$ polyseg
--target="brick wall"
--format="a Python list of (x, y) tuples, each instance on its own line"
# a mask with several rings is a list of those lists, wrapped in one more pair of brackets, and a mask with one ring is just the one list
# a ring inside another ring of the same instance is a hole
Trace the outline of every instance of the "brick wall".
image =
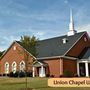
[[(3, 74), (4, 74), (5, 70), (4, 68), (5, 62), (8, 62), (9, 64), (9, 72), (13, 71), (12, 70), (12, 63), (15, 61), (17, 65), (17, 71), (19, 71), (20, 67), (19, 65), (21, 61), (24, 61), (24, 57), (23, 48), (20, 47), (19, 44), (15, 43), (13, 43), (10, 48), (9, 48), (5, 54), (1, 59), (1, 71), (0, 69), (1, 72), (0, 73)], [(28, 63), (31, 62), (32, 62), (32, 58), (29, 54), (29, 58)], [(17, 48), (16, 49), (16, 50), (13, 49)], [(30, 68), (29, 67), (29, 69), (30, 69)]]
[(87, 34), (84, 34), (81, 38), (75, 45), (66, 55), (71, 56), (78, 57), (83, 50), (84, 48), (88, 46), (88, 41)]
[[(60, 70), (64, 68), (61, 67), (62, 66), (61, 62), (60, 64), (61, 60), (60, 58), (55, 58), (57, 59), (49, 59), (51, 60), (47, 59), (49, 60), (44, 60), (44, 62), (48, 64), (48, 68), (49, 70), (48, 71), (51, 77), (51, 75), (54, 75), (56, 77), (57, 77), (61, 76), (59, 75), (62, 74)], [(61, 65), (61, 66), (60, 66), (60, 65)]]
[(75, 60), (64, 59), (63, 62), (63, 71), (64, 69), (63, 73), (65, 71), (69, 71), (71, 74), (71, 76), (75, 76), (73, 75), (77, 74), (77, 61)]

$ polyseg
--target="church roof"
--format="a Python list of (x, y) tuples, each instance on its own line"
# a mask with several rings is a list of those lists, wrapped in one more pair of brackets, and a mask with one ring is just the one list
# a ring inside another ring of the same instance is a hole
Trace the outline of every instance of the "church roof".
[[(39, 41), (38, 41), (36, 46), (37, 58), (51, 57), (54, 56), (61, 56), (65, 54), (75, 43), (75, 42), (79, 41), (77, 40), (81, 38), (80, 37), (86, 32), (82, 32), (78, 33), (74, 34), (76, 35), (69, 36), (65, 35), (57, 37), (52, 38)], [(23, 46), (23, 44), (22, 43), (17, 41), (17, 43), (18, 43)], [(26, 49), (29, 53), (31, 51), (27, 49)], [(66, 44), (65, 41), (63, 44), (63, 40), (66, 40)]]
[(88, 47), (84, 48), (84, 49), (81, 54), (80, 53), (79, 59), (90, 59), (90, 47)]

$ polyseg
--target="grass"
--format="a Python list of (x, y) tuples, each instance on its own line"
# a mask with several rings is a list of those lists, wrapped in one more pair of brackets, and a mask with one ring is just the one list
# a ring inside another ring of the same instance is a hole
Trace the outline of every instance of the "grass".
[[(34, 90), (89, 90), (90, 88), (66, 88), (68, 87), (63, 88), (59, 87), (61, 88), (54, 88), (48, 87), (47, 82), (48, 78), (28, 78), (28, 88), (32, 88)], [(0, 77), (0, 90), (23, 90), (24, 87), (25, 89), (25, 78), (14, 78), (4, 77)]]

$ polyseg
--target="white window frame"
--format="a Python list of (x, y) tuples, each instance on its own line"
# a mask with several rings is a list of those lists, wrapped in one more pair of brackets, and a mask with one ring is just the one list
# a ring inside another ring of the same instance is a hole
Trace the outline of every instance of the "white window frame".
[[(25, 62), (23, 61), (21, 61), (19, 65), (20, 67), (20, 71), (24, 71), (25, 69)], [(23, 62), (23, 66), (21, 65)]]
[(9, 72), (9, 63), (7, 62), (5, 62), (4, 66), (5, 74), (8, 74)]
[(12, 64), (12, 72), (15, 73), (17, 68), (17, 63), (14, 61)]

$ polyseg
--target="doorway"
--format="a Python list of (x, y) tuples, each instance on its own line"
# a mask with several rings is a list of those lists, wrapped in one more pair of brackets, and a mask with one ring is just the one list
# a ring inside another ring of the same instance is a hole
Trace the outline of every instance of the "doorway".
[(42, 68), (39, 68), (39, 77), (45, 77), (46, 76), (45, 73), (45, 69), (44, 67), (42, 71)]
[(79, 70), (80, 76), (86, 76), (85, 67), (85, 63), (79, 63)]

